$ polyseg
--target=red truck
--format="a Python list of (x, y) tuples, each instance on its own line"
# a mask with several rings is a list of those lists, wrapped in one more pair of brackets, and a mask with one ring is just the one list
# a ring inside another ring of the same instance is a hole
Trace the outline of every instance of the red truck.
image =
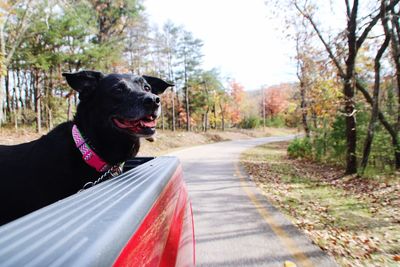
[(124, 166), (124, 172), (120, 175), (25, 216), (0, 227), (0, 266), (148, 266), (195, 266), (195, 246), (193, 217), (191, 207), (183, 177), (182, 166), (176, 157), (159, 157), (157, 158), (137, 158), (127, 161)]

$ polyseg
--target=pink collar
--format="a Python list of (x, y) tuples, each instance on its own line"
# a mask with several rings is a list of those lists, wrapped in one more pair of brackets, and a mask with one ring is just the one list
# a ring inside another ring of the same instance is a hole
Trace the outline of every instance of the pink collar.
[(90, 147), (86, 142), (76, 125), (74, 124), (72, 128), (72, 136), (76, 145), (76, 146), (80, 151), (82, 155), (83, 160), (90, 166), (94, 168), (99, 172), (103, 172), (108, 170), (111, 166), (109, 165), (96, 154)]

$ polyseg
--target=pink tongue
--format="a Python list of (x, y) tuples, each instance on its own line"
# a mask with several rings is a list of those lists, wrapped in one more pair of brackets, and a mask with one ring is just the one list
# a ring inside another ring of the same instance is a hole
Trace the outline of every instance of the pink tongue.
[(140, 121), (129, 122), (123, 121), (125, 122), (121, 122), (117, 119), (114, 119), (115, 124), (119, 127), (122, 128), (136, 128), (140, 125)]
[(145, 127), (148, 128), (152, 128), (156, 127), (156, 120), (148, 121), (139, 120), (137, 121), (122, 121), (122, 122), (117, 119), (114, 119), (115, 124), (120, 128), (127, 129), (128, 129), (134, 132), (137, 132), (141, 130), (141, 128)]
[(154, 120), (150, 121), (146, 122), (148, 121), (141, 121), (141, 124), (145, 127), (151, 128), (155, 127), (157, 122), (155, 121), (157, 120)]

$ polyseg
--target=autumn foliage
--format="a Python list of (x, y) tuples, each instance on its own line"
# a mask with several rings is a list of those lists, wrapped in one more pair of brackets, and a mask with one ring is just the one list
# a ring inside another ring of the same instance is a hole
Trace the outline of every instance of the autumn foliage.
[(263, 90), (264, 92), (264, 103), (265, 112), (266, 116), (270, 116), (271, 118), (275, 117), (286, 110), (289, 104), (289, 94), (290, 86), (287, 84), (283, 84), (279, 85), (273, 86), (267, 88)]
[(231, 120), (234, 125), (239, 123), (240, 122), (242, 117), (241, 112), (241, 103), (243, 102), (244, 96), (244, 87), (239, 83), (233, 80), (230, 84), (230, 95), (232, 99), (232, 104), (230, 110), (230, 116)]

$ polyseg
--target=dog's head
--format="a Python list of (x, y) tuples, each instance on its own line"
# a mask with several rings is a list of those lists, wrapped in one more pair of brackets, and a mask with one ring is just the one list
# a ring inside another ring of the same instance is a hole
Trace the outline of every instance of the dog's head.
[(169, 87), (174, 85), (158, 78), (149, 76), (137, 76), (130, 74), (113, 74), (105, 75), (101, 72), (89, 71), (81, 71), (74, 73), (62, 73), (69, 85), (75, 90), (79, 92), (79, 96), (80, 102), (77, 113), (84, 110), (84, 113), (91, 113), (85, 118), (99, 124), (103, 124), (101, 128), (110, 127), (120, 132), (136, 137), (147, 137), (151, 136), (155, 133), (156, 121), (160, 114), (161, 104), (160, 99), (158, 95), (162, 93)]

